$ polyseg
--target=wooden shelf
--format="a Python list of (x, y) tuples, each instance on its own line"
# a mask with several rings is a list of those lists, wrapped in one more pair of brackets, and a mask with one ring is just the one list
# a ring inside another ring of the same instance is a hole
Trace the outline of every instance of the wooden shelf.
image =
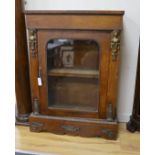
[(49, 108), (56, 109), (72, 110), (79, 111), (87, 111), (96, 112), (97, 110), (97, 105), (85, 105), (81, 104), (79, 105), (73, 104), (69, 104), (65, 103), (67, 104), (57, 104), (49, 105)]
[(89, 78), (98, 78), (99, 76), (99, 71), (93, 70), (86, 70), (72, 69), (51, 69), (53, 70), (49, 70), (48, 73), (49, 76), (60, 76), (64, 77), (62, 76), (69, 77), (74, 77)]

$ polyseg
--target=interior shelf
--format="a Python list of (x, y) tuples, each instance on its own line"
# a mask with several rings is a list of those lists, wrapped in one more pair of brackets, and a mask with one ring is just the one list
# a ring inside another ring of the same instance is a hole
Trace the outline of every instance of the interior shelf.
[(58, 104), (57, 104), (49, 106), (50, 108), (55, 109), (53, 108), (58, 109), (66, 109), (80, 111), (92, 111), (90, 112), (95, 111), (97, 111), (97, 106), (96, 105), (92, 105), (94, 106), (80, 104), (80, 105), (73, 104), (69, 104), (65, 103), (67, 104), (60, 104), (62, 105)]
[(48, 76), (60, 76), (64, 77), (62, 76), (69, 77), (74, 77), (89, 78), (98, 78), (99, 76), (99, 71), (95, 70), (86, 70), (72, 69), (52, 69), (48, 71)]

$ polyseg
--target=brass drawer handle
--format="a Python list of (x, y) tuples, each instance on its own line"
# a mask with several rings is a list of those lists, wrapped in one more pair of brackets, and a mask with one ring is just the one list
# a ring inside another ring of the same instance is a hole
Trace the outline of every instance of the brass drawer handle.
[(61, 127), (64, 129), (68, 131), (75, 132), (79, 131), (80, 129), (81, 128), (69, 125), (62, 125)]
[(43, 130), (43, 123), (36, 122), (32, 122), (30, 125), (31, 131), (40, 132)]
[(103, 130), (102, 128), (102, 133), (108, 137), (111, 138), (115, 137), (115, 135), (113, 131), (109, 129), (105, 128)]

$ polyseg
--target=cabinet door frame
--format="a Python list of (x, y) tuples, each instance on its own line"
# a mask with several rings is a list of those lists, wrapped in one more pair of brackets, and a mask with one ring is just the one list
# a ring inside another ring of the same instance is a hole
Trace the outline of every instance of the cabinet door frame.
[[(37, 31), (37, 35), (38, 57), (35, 59), (30, 59), (30, 65), (32, 76), (33, 77), (31, 81), (32, 91), (32, 98), (35, 98), (35, 96), (38, 96), (40, 108), (40, 114), (56, 116), (63, 116), (78, 117), (99, 118), (105, 118), (106, 116), (107, 99), (108, 83), (109, 74), (110, 52), (110, 35), (109, 31), (90, 31), (70, 30), (39, 30)], [(56, 39), (58, 38), (79, 39), (84, 39), (82, 40), (90, 39), (95, 40), (99, 45), (99, 59), (100, 57), (99, 66), (99, 97), (98, 109), (99, 110), (90, 112), (88, 111), (79, 111), (63, 109), (52, 108), (52, 109), (48, 107), (48, 99), (47, 92), (48, 94), (47, 77), (47, 71), (46, 48), (45, 48), (48, 41), (52, 39)], [(36, 85), (39, 69), (40, 67), (42, 76), (43, 84), (41, 87), (37, 86)]]

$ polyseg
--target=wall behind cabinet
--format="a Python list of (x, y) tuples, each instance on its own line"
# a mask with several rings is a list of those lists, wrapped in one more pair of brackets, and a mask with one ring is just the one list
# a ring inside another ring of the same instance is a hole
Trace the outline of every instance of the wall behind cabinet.
[(118, 96), (118, 109), (117, 107), (118, 118), (120, 122), (125, 122), (129, 120), (129, 116), (131, 115), (132, 111), (133, 102), (134, 96), (135, 81), (136, 75), (136, 70), (138, 54), (139, 39), (140, 23), (139, 14), (140, 11), (139, 0), (25, 0), (26, 2), (25, 9), (28, 10), (124, 10), (125, 12), (124, 19), (124, 23), (122, 35), (121, 59), (120, 70), (120, 77), (118, 91), (119, 89)]

